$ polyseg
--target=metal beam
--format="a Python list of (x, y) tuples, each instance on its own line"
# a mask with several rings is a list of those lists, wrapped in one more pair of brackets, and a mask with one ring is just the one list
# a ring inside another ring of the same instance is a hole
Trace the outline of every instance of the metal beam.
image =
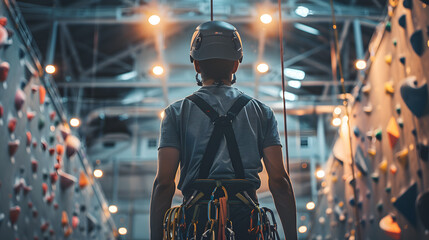
[(312, 55), (328, 47), (330, 45), (328, 44), (324, 44), (313, 48), (303, 53), (297, 55), (289, 59), (284, 62), (284, 66), (287, 67), (292, 65), (302, 60), (306, 59)]
[(77, 51), (70, 33), (67, 26), (63, 25), (61, 25), (61, 31), (66, 41), (70, 51), (73, 59), (80, 74), (83, 70), (83, 68)]

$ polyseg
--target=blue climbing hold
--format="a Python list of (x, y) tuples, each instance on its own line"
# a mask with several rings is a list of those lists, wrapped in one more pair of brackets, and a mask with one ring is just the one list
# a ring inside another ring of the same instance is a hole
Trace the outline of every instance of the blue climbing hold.
[(418, 196), (416, 205), (419, 218), (421, 222), (426, 229), (429, 229), (429, 214), (427, 214), (429, 211), (429, 191), (425, 191), (427, 192), (422, 193)]
[(392, 188), (389, 186), (385, 188), (386, 193), (391, 193)]
[(422, 143), (418, 143), (417, 145), (417, 149), (419, 156), (421, 159), (422, 160), (426, 162), (429, 160), (428, 157), (429, 159), (429, 146), (426, 144)]
[(383, 203), (381, 202), (380, 201), (377, 205), (377, 209), (380, 213), (383, 209)]
[(358, 137), (359, 137), (360, 133), (360, 131), (358, 127), (356, 125), (353, 130), (355, 136)]
[(406, 59), (405, 57), (400, 57), (399, 60), (403, 65), (405, 65)]
[(349, 204), (352, 206), (356, 205), (355, 204), (355, 199), (354, 198), (350, 198), (349, 200)]
[(415, 213), (416, 206), (417, 192), (418, 194), (417, 184), (415, 183), (407, 189), (399, 196), (393, 204), (396, 209), (413, 225), (416, 226), (417, 223), (416, 218), (416, 211)]
[(403, 2), (403, 6), (408, 9), (412, 9), (412, 0), (404, 0)]
[(406, 28), (406, 15), (404, 14), (400, 16), (398, 20), (399, 25), (404, 28)]
[(355, 156), (355, 162), (356, 166), (361, 173), (365, 176), (368, 174), (368, 167), (366, 158), (364, 156), (362, 148), (359, 146), (358, 145), (357, 150)]
[(401, 86), (400, 90), (402, 98), (405, 103), (410, 110), (414, 115), (418, 117), (422, 117), (425, 113), (426, 108), (428, 101), (428, 91), (427, 82), (419, 87), (416, 85), (418, 84), (416, 78), (412, 76), (405, 79)]
[(424, 44), (423, 34), (422, 30), (416, 30), (412, 35), (410, 39), (410, 43), (411, 43), (413, 49), (417, 55), (422, 56), (423, 53), (425, 49)]

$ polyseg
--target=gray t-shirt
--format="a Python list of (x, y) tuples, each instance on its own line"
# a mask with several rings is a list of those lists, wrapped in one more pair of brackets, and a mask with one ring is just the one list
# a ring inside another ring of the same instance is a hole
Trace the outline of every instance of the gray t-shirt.
[[(214, 127), (207, 115), (201, 111), (196, 104), (187, 99), (183, 99), (172, 104), (165, 109), (165, 116), (161, 124), (159, 148), (168, 147), (173, 147), (179, 149), (180, 153), (180, 179), (178, 187), (182, 192), (186, 192), (188, 184), (198, 177), (200, 162), (206, 149), (208, 142)], [(246, 179), (254, 183), (256, 188), (259, 188), (260, 184), (258, 173), (262, 171), (262, 166), (261, 159), (263, 155), (263, 149), (270, 146), (281, 145), (277, 126), (277, 122), (271, 109), (267, 106), (256, 99), (252, 99), (240, 112), (232, 123), (243, 165)], [(225, 115), (227, 111), (242, 93), (238, 89), (228, 86), (204, 86), (194, 93), (202, 98), (216, 110), (220, 115)], [(225, 138), (221, 141), (220, 146), (209, 174), (209, 179), (233, 179), (235, 176), (227, 147)]]

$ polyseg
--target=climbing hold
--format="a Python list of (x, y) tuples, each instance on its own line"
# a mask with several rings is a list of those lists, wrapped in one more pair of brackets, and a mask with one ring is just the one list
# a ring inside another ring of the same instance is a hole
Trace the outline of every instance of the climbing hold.
[(393, 81), (389, 81), (385, 83), (385, 89), (386, 93), (390, 94), (394, 94), (394, 85)]
[(60, 144), (57, 144), (56, 147), (56, 151), (58, 155), (62, 155), (64, 152), (64, 146)]
[(392, 188), (390, 187), (392, 186), (387, 186), (385, 189), (386, 193), (391, 193)]
[(363, 111), (368, 114), (370, 114), (372, 112), (373, 108), (371, 104), (369, 102), (369, 104), (363, 107)]
[(85, 187), (89, 184), (89, 180), (87, 176), (83, 170), (81, 170), (79, 177), (79, 186), (81, 189)]
[(397, 153), (396, 156), (400, 164), (405, 168), (408, 166), (408, 156), (409, 152), (407, 148), (404, 148), (404, 149)]
[(49, 148), (49, 150), (48, 151), (50, 156), (54, 155), (55, 151), (55, 148)]
[(402, 118), (398, 118), (397, 121), (400, 128), (403, 128), (404, 127), (404, 123)]
[(38, 211), (35, 209), (33, 209), (32, 214), (33, 218), (37, 218), (38, 214)]
[(402, 193), (400, 195), (393, 204), (396, 209), (414, 226), (416, 226), (417, 223), (415, 211), (416, 207), (416, 203), (417, 195), (418, 191), (416, 182)]
[(379, 179), (379, 177), (378, 173), (374, 173), (371, 175), (371, 179), (375, 182), (373, 183), (378, 183)]
[(72, 234), (73, 230), (69, 225), (65, 228), (64, 233), (64, 237), (66, 237), (66, 238), (70, 236)]
[(374, 131), (370, 130), (366, 133), (366, 135), (369, 141), (370, 140), (371, 141), (373, 137), (373, 132)]
[(31, 111), (27, 111), (27, 119), (29, 122), (35, 117), (36, 113)]
[(380, 220), (379, 225), (379, 226), (384, 233), (391, 238), (395, 240), (399, 240), (401, 235), (401, 230), (397, 222), (396, 223), (396, 219), (393, 219), (391, 215), (387, 215)]
[(384, 59), (385, 59), (385, 62), (390, 65), (392, 61), (392, 55), (391, 54), (387, 54)]
[(332, 179), (332, 182), (336, 183), (338, 181), (338, 177), (336, 176), (332, 176), (331, 181)]
[(33, 204), (30, 200), (27, 204), (28, 208), (31, 209), (33, 208)]
[(396, 121), (394, 117), (391, 117), (388, 123), (386, 130), (387, 134), (389, 138), (390, 147), (393, 148), (396, 144), (399, 138), (399, 129), (397, 125)]
[(384, 173), (386, 173), (388, 165), (388, 163), (386, 159), (382, 159), (384, 160), (379, 164), (379, 169)]
[(429, 191), (427, 191), (422, 193), (417, 197), (416, 205), (417, 211), (417, 213), (419, 218), (421, 222), (426, 229), (429, 229), (429, 214), (427, 214), (429, 211)]
[(406, 28), (406, 15), (404, 14), (400, 16), (398, 20), (399, 25), (403, 28)]
[(406, 59), (405, 57), (400, 57), (399, 60), (403, 65), (405, 65)]
[(61, 125), (59, 128), (62, 136), (65, 141), (66, 139), (70, 133), (70, 128), (66, 125)]
[(387, 21), (385, 25), (385, 27), (386, 31), (390, 32), (391, 30), (391, 22), (389, 21)]
[(61, 222), (62, 226), (65, 226), (69, 224), (68, 216), (66, 211), (62, 211), (62, 215)]
[(0, 25), (4, 27), (7, 25), (7, 18), (5, 17), (0, 17)]
[(47, 203), (47, 204), (51, 204), (53, 201), (55, 197), (55, 194), (53, 193), (50, 194), (52, 195), (47, 196), (45, 199)]
[[(5, 82), (7, 79), (10, 67), (9, 63), (7, 62), (4, 62), (0, 63), (0, 82)], [(0, 44), (1, 46), (1, 41)], [(0, 34), (1, 36), (1, 32)]]
[(74, 215), (72, 218), (72, 228), (75, 229), (76, 229), (79, 224), (80, 221), (79, 220), (78, 216)]
[(410, 77), (406, 78), (401, 86), (400, 92), (403, 100), (412, 113), (419, 118), (425, 114), (426, 107), (428, 100), (428, 88), (426, 83), (419, 87), (417, 87), (417, 81), (415, 75)]
[(60, 176), (60, 185), (63, 190), (67, 189), (73, 185), (77, 180), (75, 177), (69, 174), (62, 171), (58, 171), (58, 175)]
[(420, 158), (424, 161), (428, 161), (429, 155), (429, 146), (427, 144), (423, 143), (418, 143), (417, 146), (417, 150)]
[(42, 192), (43, 196), (46, 195), (48, 189), (48, 185), (46, 183), (42, 183)]
[(8, 143), (8, 151), (10, 156), (12, 156), (16, 153), (20, 143), (20, 140), (15, 140)]
[(26, 134), (26, 145), (29, 146), (31, 145), (32, 137), (31, 132), (27, 131)]
[(422, 30), (418, 30), (414, 32), (410, 38), (410, 42), (412, 47), (414, 51), (417, 55), (422, 56), (425, 49), (424, 44), (423, 34)]
[(399, 1), (400, 0), (389, 0), (389, 2), (390, 6), (395, 7), (398, 5)]
[(78, 138), (74, 136), (71, 135), (66, 138), (66, 154), (68, 158), (72, 157), (77, 151), (78, 150), (80, 146), (80, 142)]
[(55, 164), (54, 165), (54, 169), (57, 170), (62, 166), (58, 163), (57, 163)]
[(51, 184), (53, 184), (54, 185), (58, 179), (58, 175), (57, 172), (52, 172), (51, 174), (50, 172), (50, 176)]
[(382, 130), (383, 129), (379, 128), (375, 130), (375, 138), (380, 141), (382, 140)]
[(31, 190), (32, 192), (32, 187), (27, 185), (24, 185), (23, 187), (24, 195), (27, 195)]
[(47, 145), (46, 141), (42, 140), (41, 143), (41, 147), (43, 151), (46, 151), (48, 145)]
[(392, 42), (394, 46), (397, 46), (397, 40), (395, 39), (393, 39)]
[(45, 100), (46, 92), (46, 90), (44, 86), (39, 86), (39, 101), (40, 105), (44, 104)]
[(380, 213), (383, 209), (383, 204), (380, 200), (377, 204), (377, 209)]
[(38, 168), (38, 162), (33, 158), (32, 160), (31, 158), (31, 162), (32, 172), (35, 173), (36, 173)]
[(358, 127), (356, 125), (353, 130), (354, 135), (357, 137), (359, 137), (360, 133), (360, 131)]
[(390, 173), (393, 175), (395, 175), (397, 171), (397, 167), (395, 165), (391, 165), (390, 168)]
[(416, 129), (413, 129), (411, 132), (413, 136), (417, 136), (417, 132)]
[(421, 179), (422, 179), (423, 175), (423, 173), (421, 169), (418, 169), (417, 172), (418, 177)]
[(374, 148), (369, 148), (367, 151), (368, 154), (372, 157), (374, 157), (376, 154), (376, 149)]
[(44, 119), (43, 115), (40, 115), (39, 121), (38, 124), (38, 129), (41, 130), (44, 128), (45, 124), (45, 117)]
[(371, 196), (371, 191), (368, 189), (366, 192), (366, 198), (368, 198), (368, 200)]
[(366, 158), (364, 156), (362, 148), (359, 146), (358, 146), (356, 151), (355, 158), (355, 162), (356, 166), (361, 173), (366, 176), (368, 172), (368, 167)]
[(351, 186), (355, 186), (356, 180), (353, 178), (352, 177), (349, 181), (349, 183)]
[(17, 119), (12, 117), (12, 119), (11, 117), (8, 123), (8, 129), (10, 133), (13, 133), (15, 130), (17, 123)]
[(56, 112), (55, 111), (51, 111), (53, 112), (50, 112), (49, 117), (52, 122), (54, 120), (56, 116)]
[(2, 118), (4, 114), (4, 109), (2, 105), (0, 103), (0, 118)]
[(97, 222), (96, 218), (91, 215), (92, 214), (87, 213), (86, 215), (87, 221), (87, 229), (88, 233), (92, 232), (96, 227), (97, 226)]
[(52, 144), (53, 144), (55, 140), (55, 136), (54, 135), (50, 135), (49, 138), (49, 143)]
[(45, 232), (49, 227), (49, 223), (48, 222), (44, 222), (41, 226), (40, 228), (42, 232)]
[(24, 104), (26, 99), (25, 94), (21, 89), (17, 89), (15, 96), (15, 107), (17, 111), (20, 111), (22, 108), (23, 104)]
[(22, 209), (18, 206), (14, 206), (16, 207), (11, 207), (9, 211), (9, 218), (12, 225), (16, 223), (19, 217), (21, 210)]
[(403, 2), (403, 6), (408, 9), (412, 9), (412, 0), (404, 0)]
[(371, 85), (368, 83), (362, 87), (362, 91), (363, 93), (368, 95), (369, 94), (371, 89)]

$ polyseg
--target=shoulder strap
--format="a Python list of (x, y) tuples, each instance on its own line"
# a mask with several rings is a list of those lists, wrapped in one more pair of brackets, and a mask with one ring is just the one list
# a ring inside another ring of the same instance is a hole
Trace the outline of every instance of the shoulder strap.
[(244, 94), (239, 97), (228, 111), (226, 116), (221, 116), (205, 101), (200, 97), (194, 94), (187, 97), (187, 98), (196, 104), (211, 120), (215, 126), (206, 148), (200, 167), (198, 179), (204, 179), (208, 178), (210, 169), (213, 164), (215, 156), (219, 148), (222, 137), (225, 136), (227, 143), (228, 150), (237, 179), (244, 179), (245, 177), (242, 162), (234, 132), (231, 123), (242, 109), (252, 98)]

